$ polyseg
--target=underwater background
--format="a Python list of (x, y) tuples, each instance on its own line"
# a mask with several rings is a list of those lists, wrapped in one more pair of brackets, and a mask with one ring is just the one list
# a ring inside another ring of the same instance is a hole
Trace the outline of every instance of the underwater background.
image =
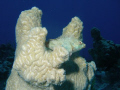
[(86, 45), (86, 48), (82, 50), (81, 55), (87, 59), (91, 58), (90, 57), (88, 53), (88, 49), (93, 46), (92, 45), (93, 40), (91, 37), (90, 32), (93, 27), (97, 27), (100, 31), (102, 36), (106, 39), (111, 40), (115, 43), (120, 43), (120, 29), (119, 31), (120, 25), (120, 1), (118, 0), (1, 0), (0, 3), (0, 44), (9, 42), (11, 43), (15, 43), (15, 28), (17, 20), (21, 11), (29, 9), (34, 6), (36, 6), (40, 9), (41, 9), (43, 13), (42, 20), (42, 26), (47, 28), (48, 32), (47, 39), (52, 39), (57, 37), (61, 35), (62, 31), (62, 30), (71, 20), (74, 16), (78, 16), (83, 22), (84, 29), (83, 30), (83, 41)]
[[(96, 80), (95, 89), (91, 89), (94, 90), (120, 90), (120, 37), (120, 0), (0, 0), (0, 90), (4, 90), (6, 79), (8, 78), (12, 65), (14, 59), (14, 55), (16, 43), (15, 38), (15, 28), (17, 21), (18, 18), (21, 12), (22, 11), (30, 9), (34, 6), (35, 6), (42, 10), (43, 13), (42, 18), (42, 26), (47, 28), (48, 31), (47, 40), (56, 38), (62, 34), (62, 30), (65, 26), (69, 25), (68, 24), (74, 16), (78, 17), (82, 20), (84, 28), (83, 29), (83, 41), (86, 45), (86, 48), (82, 49), (80, 55), (83, 57), (88, 61), (94, 60), (96, 64), (98, 69), (95, 76), (96, 76)], [(100, 35), (100, 39), (94, 38), (95, 35), (99, 35), (99, 31), (101, 33)], [(93, 37), (91, 37), (91, 29), (94, 33), (95, 32)], [(100, 59), (96, 59), (97, 56)], [(95, 27), (97, 28), (92, 28)], [(9, 43), (11, 44), (6, 44)]]

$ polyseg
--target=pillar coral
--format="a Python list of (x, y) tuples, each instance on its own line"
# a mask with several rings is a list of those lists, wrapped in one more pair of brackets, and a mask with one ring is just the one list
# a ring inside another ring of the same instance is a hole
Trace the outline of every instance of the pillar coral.
[[(94, 73), (96, 69), (95, 63), (93, 61), (89, 63), (87, 63), (85, 59), (76, 55), (75, 53), (85, 47), (85, 45), (82, 41), (82, 31), (83, 27), (82, 24), (83, 24), (81, 20), (77, 17), (72, 18), (71, 22), (63, 29), (63, 31), (62, 35), (55, 39), (50, 39), (46, 46), (46, 41), (47, 29), (41, 25), (41, 21), (42, 11), (35, 7), (31, 8), (33, 9), (22, 11), (18, 19), (16, 27), (16, 41), (17, 45), (16, 47), (15, 58), (11, 72), (11, 73), (7, 81), (6, 88), (6, 90), (71, 90), (69, 85), (65, 83), (67, 81), (71, 83), (73, 87), (73, 90), (90, 90), (93, 78), (94, 78)], [(73, 71), (69, 70), (71, 67)], [(74, 72), (76, 69), (78, 71)]]

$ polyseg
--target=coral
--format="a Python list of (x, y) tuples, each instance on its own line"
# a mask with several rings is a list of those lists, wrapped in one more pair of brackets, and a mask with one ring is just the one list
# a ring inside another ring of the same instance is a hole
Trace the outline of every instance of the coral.
[(87, 63), (85, 59), (81, 57), (78, 57), (74, 59), (72, 57), (69, 62), (68, 60), (66, 63), (64, 63), (63, 67), (66, 71), (66, 78), (67, 80), (60, 86), (56, 86), (55, 90), (91, 90), (92, 84), (92, 82), (94, 78), (94, 71), (96, 70), (95, 63), (93, 62)]
[(74, 19), (73, 17), (71, 21), (64, 29), (63, 27), (63, 32), (61, 36), (56, 39), (54, 39), (50, 40), (49, 44), (49, 48), (52, 49), (57, 46), (61, 46), (65, 48), (65, 50), (66, 48), (68, 52), (71, 53), (78, 51), (84, 48), (85, 46), (85, 45), (82, 41), (82, 31), (83, 27), (82, 24), (83, 24), (78, 17), (74, 17)]
[[(17, 22), (16, 29), (16, 39), (17, 45), (15, 55), (15, 59), (11, 73), (7, 81), (6, 88), (6, 90), (58, 90), (61, 84), (61, 88), (64, 83), (64, 82), (69, 81), (69, 82), (74, 84), (74, 85), (73, 89), (78, 90), (85, 90), (85, 89), (89, 90), (91, 86), (91, 83), (93, 79), (95, 70), (96, 70), (96, 67), (94, 62), (88, 63), (82, 57), (74, 58), (76, 55), (72, 54), (80, 50), (85, 47), (85, 45), (82, 41), (82, 28), (83, 30), (82, 22), (78, 17), (74, 17), (68, 25), (68, 26), (63, 29), (63, 34), (59, 37), (55, 39), (50, 39), (46, 46), (46, 44), (45, 38), (46, 40), (47, 31), (45, 27), (42, 27), (41, 22), (42, 11), (35, 7), (32, 8), (32, 9), (24, 11), (21, 13)], [(78, 72), (74, 73), (69, 73), (71, 74), (66, 75), (65, 70), (67, 73), (67, 70), (63, 68), (65, 62), (69, 62), (67, 68), (69, 68), (69, 65), (73, 66), (75, 65), (71, 63), (75, 63), (78, 68)], [(70, 89), (66, 89), (64, 90), (68, 90)]]

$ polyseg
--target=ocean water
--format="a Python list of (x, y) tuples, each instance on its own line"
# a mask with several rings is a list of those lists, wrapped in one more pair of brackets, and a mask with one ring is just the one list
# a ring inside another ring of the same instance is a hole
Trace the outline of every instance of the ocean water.
[(106, 39), (111, 40), (115, 43), (120, 44), (120, 0), (0, 0), (0, 44), (5, 43), (15, 43), (15, 26), (20, 13), (21, 13), (21, 11), (29, 9), (33, 7), (33, 6), (37, 6), (38, 8), (42, 10), (43, 14), (42, 19), (42, 26), (47, 28), (48, 32), (47, 39), (52, 39), (57, 37), (61, 35), (62, 31), (63, 28), (70, 22), (72, 17), (77, 16), (83, 21), (83, 27), (84, 25), (83, 34), (83, 41), (86, 45), (86, 48), (81, 51), (81, 55), (87, 59), (90, 59), (90, 55), (88, 53), (88, 49), (92, 47), (93, 40), (92, 40), (90, 32), (93, 27), (95, 27), (99, 28), (102, 36)]

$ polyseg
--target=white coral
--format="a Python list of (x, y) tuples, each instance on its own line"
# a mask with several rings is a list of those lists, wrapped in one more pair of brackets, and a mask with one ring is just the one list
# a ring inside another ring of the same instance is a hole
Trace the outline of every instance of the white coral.
[(11, 73), (11, 74), (7, 81), (6, 90), (54, 90), (56, 89), (52, 86), (55, 85), (62, 85), (64, 81), (69, 80), (75, 85), (75, 90), (83, 90), (89, 88), (87, 87), (91, 85), (91, 82), (94, 76), (94, 72), (96, 68), (94, 63), (87, 63), (84, 59), (78, 58), (80, 59), (75, 59), (74, 61), (79, 68), (79, 72), (68, 75), (65, 75), (65, 71), (63, 68), (59, 68), (63, 65), (64, 62), (71, 60), (69, 58), (71, 54), (85, 47), (85, 45), (82, 41), (82, 33), (81, 33), (83, 28), (82, 24), (83, 24), (81, 20), (77, 17), (72, 18), (71, 22), (63, 29), (63, 34), (59, 37), (49, 41), (47, 48), (45, 44), (45, 43), (47, 32), (46, 28), (42, 27), (41, 25), (41, 21), (42, 11), (35, 7), (32, 8), (32, 9), (24, 11), (21, 13), (17, 22), (16, 29), (16, 38), (17, 46), (15, 55), (15, 59)]

